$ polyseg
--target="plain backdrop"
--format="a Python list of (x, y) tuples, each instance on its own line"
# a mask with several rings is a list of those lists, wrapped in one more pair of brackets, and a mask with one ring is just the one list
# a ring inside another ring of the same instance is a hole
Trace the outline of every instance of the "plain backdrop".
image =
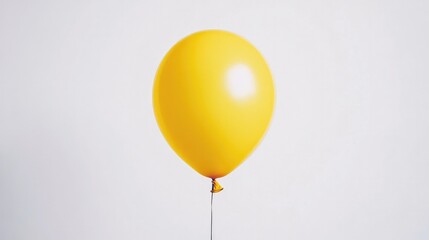
[(164, 55), (174, 43), (189, 34), (204, 29), (221, 29), (235, 32), (252, 42), (266, 58), (275, 79), (277, 99), (274, 118), (265, 139), (245, 163), (219, 182), (226, 188), (215, 196), (214, 235), (216, 240), (238, 239), (351, 240), (429, 240), (429, 43), (429, 2), (424, 0), (303, 1), (179, 1), (111, 0), (59, 1), (1, 0), (0, 5), (0, 240), (66, 240), (209, 239), (210, 207), (210, 180), (199, 175), (179, 159), (163, 138), (157, 126), (152, 109), (152, 84), (157, 67)]

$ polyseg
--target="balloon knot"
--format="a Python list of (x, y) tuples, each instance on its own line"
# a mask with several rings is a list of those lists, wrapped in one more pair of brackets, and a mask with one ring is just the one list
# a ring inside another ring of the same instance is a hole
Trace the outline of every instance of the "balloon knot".
[(211, 192), (213, 193), (217, 193), (223, 190), (223, 187), (215, 180), (217, 179), (212, 179), (212, 187)]

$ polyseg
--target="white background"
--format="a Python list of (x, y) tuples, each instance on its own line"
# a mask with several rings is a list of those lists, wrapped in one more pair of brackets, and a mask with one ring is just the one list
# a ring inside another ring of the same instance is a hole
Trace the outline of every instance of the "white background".
[(175, 42), (195, 31), (214, 28), (232, 31), (250, 40), (265, 56), (275, 78), (277, 98), (275, 115), (264, 141), (245, 163), (220, 181), (225, 190), (215, 196), (215, 240), (257, 239), (332, 240), (354, 239), (429, 240), (429, 95), (429, 2), (422, 0), (302, 1), (115, 1), (23, 1), (1, 0), (0, 5), (0, 240), (12, 240), (209, 239), (210, 181), (196, 173), (175, 155), (158, 130), (152, 109), (152, 83), (158, 65), (164, 55)]

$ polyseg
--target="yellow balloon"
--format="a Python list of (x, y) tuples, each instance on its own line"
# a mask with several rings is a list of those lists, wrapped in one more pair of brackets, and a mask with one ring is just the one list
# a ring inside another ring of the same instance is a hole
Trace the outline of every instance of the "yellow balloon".
[(267, 64), (262, 56), (254, 46), (244, 39), (232, 33), (219, 30), (208, 30), (191, 34), (174, 45), (166, 55), (160, 65), (157, 72), (153, 92), (153, 102), (156, 119), (161, 130), (168, 143), (183, 160), (200, 174), (213, 179), (219, 178), (228, 174), (244, 161), (257, 145), (266, 131), (272, 116), (274, 105), (274, 86), (271, 73)]

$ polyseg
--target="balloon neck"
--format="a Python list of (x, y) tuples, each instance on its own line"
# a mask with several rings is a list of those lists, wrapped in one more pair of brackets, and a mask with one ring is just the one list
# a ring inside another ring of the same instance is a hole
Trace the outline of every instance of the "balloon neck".
[(212, 179), (212, 187), (211, 192), (213, 193), (217, 193), (223, 190), (223, 187), (215, 180), (217, 179)]

